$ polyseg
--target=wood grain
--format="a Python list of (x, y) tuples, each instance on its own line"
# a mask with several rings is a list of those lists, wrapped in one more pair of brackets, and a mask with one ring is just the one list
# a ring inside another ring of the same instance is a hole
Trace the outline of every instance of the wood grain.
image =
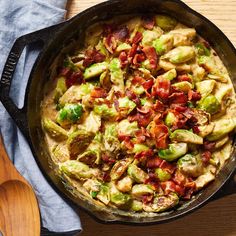
[[(147, 226), (133, 226), (116, 224), (108, 225), (98, 223), (88, 215), (82, 211), (79, 211), (79, 213), (84, 231), (79, 235), (86, 236), (92, 236), (96, 235), (103, 236), (129, 236), (133, 235), (138, 236), (142, 236), (146, 235), (151, 236), (228, 236), (236, 236), (236, 195), (232, 195), (212, 202), (200, 209), (184, 217), (169, 223), (159, 225)], [(192, 8), (205, 16), (215, 24), (222, 30), (236, 47), (236, 29), (235, 25), (236, 19), (236, 0), (185, 0), (184, 2)], [(67, 14), (67, 19), (91, 6), (104, 1), (101, 0), (69, 0), (67, 6), (68, 11)]]

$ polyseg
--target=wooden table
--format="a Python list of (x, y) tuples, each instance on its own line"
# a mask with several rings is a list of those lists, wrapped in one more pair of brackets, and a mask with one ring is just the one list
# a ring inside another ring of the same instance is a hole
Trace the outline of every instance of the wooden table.
[[(111, 225), (107, 225), (98, 223), (92, 218), (82, 211), (79, 212), (84, 231), (79, 235), (86, 236), (132, 236), (130, 235), (139, 236), (145, 236), (143, 235), (152, 236), (201, 236), (236, 236), (236, 195), (232, 195), (212, 202), (191, 214), (172, 222), (160, 225), (148, 226), (132, 226), (115, 224)], [(236, 47), (236, 0), (185, 0), (184, 2), (200, 13), (204, 15), (219, 27), (233, 43)], [(67, 9), (67, 19), (87, 8), (98, 3), (102, 2), (102, 0), (68, 0)]]

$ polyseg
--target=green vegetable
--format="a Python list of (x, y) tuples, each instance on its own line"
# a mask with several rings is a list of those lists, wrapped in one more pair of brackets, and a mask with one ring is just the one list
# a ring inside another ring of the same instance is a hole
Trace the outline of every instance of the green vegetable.
[(114, 184), (111, 184), (110, 191), (110, 201), (116, 205), (118, 206), (122, 206), (129, 205), (129, 204), (131, 200), (131, 198), (129, 194), (126, 194), (122, 193), (116, 188)]
[(119, 105), (119, 109), (121, 109), (122, 113), (127, 115), (128, 114), (136, 107), (136, 104), (127, 97), (122, 97), (124, 98), (119, 98), (118, 101)]
[(149, 147), (143, 144), (135, 144), (133, 150), (133, 151), (135, 154), (140, 153), (140, 152), (149, 150)]
[(81, 105), (79, 104), (66, 104), (59, 112), (57, 117), (57, 121), (61, 126), (69, 124), (74, 123), (79, 120), (83, 113), (83, 109)]
[(158, 179), (162, 182), (162, 181), (166, 181), (170, 179), (171, 178), (171, 174), (169, 173), (165, 170), (161, 168), (157, 168), (156, 170), (155, 168), (155, 173)]
[(123, 120), (119, 122), (118, 127), (118, 132), (121, 134), (132, 136), (134, 136), (136, 131), (138, 131), (139, 130), (137, 121), (131, 122), (128, 121), (128, 119), (123, 119)]
[(176, 78), (177, 74), (176, 69), (172, 69), (168, 71), (161, 75), (161, 77), (165, 79), (172, 80), (175, 78)]
[(122, 52), (120, 51), (130, 50), (131, 48), (131, 46), (130, 45), (126, 43), (124, 43), (120, 44), (116, 49), (116, 52)]
[(206, 137), (209, 141), (215, 141), (221, 138), (222, 138), (232, 131), (236, 126), (236, 119), (234, 118), (230, 118), (228, 119), (222, 119), (216, 122), (214, 122), (215, 125), (212, 133)]
[(150, 30), (146, 30), (143, 32), (142, 45), (145, 46), (152, 46), (152, 42), (156, 39), (159, 38), (160, 34), (158, 32)]
[(134, 211), (142, 211), (143, 209), (143, 203), (142, 202), (137, 200), (133, 200), (131, 204), (131, 209)]
[(195, 47), (197, 51), (197, 54), (200, 55), (210, 56), (210, 50), (209, 49), (205, 47), (203, 43), (198, 43), (194, 45), (196, 46)]
[(98, 199), (106, 205), (110, 202), (110, 190), (108, 186), (104, 184), (100, 186), (100, 191), (97, 193), (96, 198)]
[(152, 188), (151, 187), (151, 186), (144, 184), (135, 184), (132, 188), (131, 193), (132, 197), (137, 199), (141, 199), (143, 195), (152, 195), (154, 192)]
[(155, 49), (158, 55), (162, 55), (167, 52), (173, 48), (173, 42), (174, 38), (173, 35), (162, 35), (161, 37), (156, 39), (156, 40), (153, 41), (153, 46)]
[(184, 129), (179, 129), (175, 130), (170, 136), (170, 139), (174, 141), (190, 143), (199, 144), (203, 144), (203, 138), (192, 132)]
[(115, 108), (114, 107), (113, 105), (110, 109), (110, 106), (109, 108), (107, 104), (103, 104), (101, 105), (95, 105), (93, 111), (97, 114), (103, 118), (109, 118), (107, 119), (114, 117), (118, 115), (118, 114)]
[(169, 161), (173, 161), (177, 159), (185, 154), (186, 154), (187, 150), (187, 144), (185, 143), (171, 143), (173, 144), (169, 144), (169, 148), (167, 149), (159, 150), (158, 152), (158, 156), (162, 159)]
[(128, 170), (127, 172), (130, 177), (135, 181), (138, 183), (144, 183), (149, 176), (148, 175), (148, 174), (134, 164), (130, 164), (132, 165), (129, 165)]
[(219, 102), (220, 103), (222, 103), (224, 99), (226, 96), (227, 95), (229, 95), (232, 91), (232, 87), (226, 86), (228, 87), (223, 87), (218, 90), (215, 94), (215, 96)]
[(82, 161), (80, 162), (91, 163), (100, 164), (101, 154), (100, 150), (96, 149), (98, 150), (94, 149), (96, 150), (88, 150), (78, 156), (77, 160)]
[(180, 91), (187, 92), (193, 88), (193, 86), (190, 82), (186, 81), (181, 81), (183, 82), (178, 82), (173, 84), (172, 86), (173, 86), (180, 90)]
[(170, 31), (169, 34), (173, 34), (175, 36), (177, 35), (186, 36), (184, 37), (185, 39), (186, 42), (186, 38), (192, 40), (196, 35), (196, 30), (193, 28), (178, 28), (180, 29), (175, 29)]
[(164, 121), (167, 126), (169, 127), (173, 126), (176, 121), (176, 117), (175, 117), (174, 113), (170, 112), (168, 112), (165, 118), (165, 121)]
[(56, 87), (54, 91), (54, 102), (56, 102), (57, 103), (60, 97), (66, 92), (67, 88), (65, 80), (65, 77), (59, 77), (57, 81)]
[(61, 127), (51, 120), (47, 118), (43, 118), (43, 121), (42, 121), (44, 129), (53, 137), (59, 139), (66, 139), (68, 138), (67, 131), (65, 130)]
[(201, 160), (199, 155), (196, 155), (194, 156), (190, 154), (186, 154), (178, 160), (177, 164), (178, 168), (182, 173), (192, 177), (196, 177), (200, 176), (203, 172), (204, 168)]
[(173, 29), (177, 24), (177, 21), (175, 19), (165, 15), (159, 15), (155, 18), (156, 20), (156, 24), (165, 31), (169, 31)]
[(200, 100), (198, 104), (198, 108), (204, 110), (209, 113), (211, 114), (215, 114), (216, 113), (220, 110), (221, 106), (219, 102), (215, 96), (213, 95), (208, 95), (208, 96)]
[(92, 174), (88, 165), (85, 164), (75, 160), (69, 160), (59, 164), (59, 170), (63, 173), (71, 177), (79, 179), (84, 178), (89, 178), (93, 175)]
[(67, 56), (63, 63), (63, 66), (67, 68), (69, 68), (74, 71), (77, 71), (78, 69), (76, 65), (74, 64), (69, 56)]
[(133, 181), (132, 180), (129, 176), (125, 176), (125, 177), (118, 181), (116, 187), (117, 185), (118, 190), (120, 190), (122, 192), (128, 192), (132, 189), (132, 185)]
[(197, 82), (196, 84), (196, 88), (198, 92), (200, 92), (202, 98), (203, 98), (209, 95), (213, 90), (216, 84), (216, 81), (214, 80), (203, 80), (205, 81)]
[(124, 92), (124, 74), (122, 70), (121, 71), (121, 66), (120, 62), (118, 58), (113, 58), (110, 62), (109, 67), (111, 78), (110, 78), (113, 84), (114, 82), (115, 86), (116, 84), (115, 89), (116, 90), (123, 92)]
[(101, 116), (97, 114), (93, 111), (91, 111), (83, 123), (83, 125), (84, 129), (85, 129), (89, 132), (95, 133), (96, 134), (99, 130), (101, 126)]
[(93, 64), (87, 68), (85, 70), (84, 75), (84, 79), (86, 80), (91, 78), (94, 77), (98, 76), (107, 69), (108, 69), (108, 65), (107, 62), (102, 62), (94, 64)]
[(183, 63), (188, 61), (194, 58), (195, 56), (195, 52), (193, 48), (194, 47), (188, 46), (180, 46), (173, 49), (163, 56), (164, 59), (168, 59), (171, 62), (175, 64)]

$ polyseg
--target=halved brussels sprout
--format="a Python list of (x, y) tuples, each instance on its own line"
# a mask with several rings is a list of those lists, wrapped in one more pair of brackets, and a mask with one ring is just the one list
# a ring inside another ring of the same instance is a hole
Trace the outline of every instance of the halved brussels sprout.
[(236, 126), (236, 119), (234, 118), (230, 118), (228, 119), (222, 119), (218, 121), (214, 122), (215, 125), (212, 133), (206, 137), (209, 141), (215, 141), (221, 138), (222, 138), (232, 131)]
[(101, 124), (101, 116), (97, 114), (93, 111), (92, 110), (86, 118), (83, 124), (82, 125), (86, 131), (87, 130), (88, 132), (97, 133), (99, 131)]
[(152, 42), (156, 39), (160, 37), (160, 33), (156, 32), (158, 31), (145, 30), (143, 33), (142, 44), (144, 46), (152, 46)]
[(75, 131), (70, 134), (69, 134), (67, 142), (69, 153), (70, 151), (71, 156), (75, 156), (82, 152), (87, 148), (89, 144), (92, 140), (94, 136), (94, 134), (85, 130), (81, 130), (83, 129)]
[(165, 31), (169, 31), (173, 29), (177, 24), (177, 22), (174, 18), (164, 15), (157, 15), (155, 18), (156, 24)]
[(174, 34), (172, 35), (179, 34), (185, 36), (189, 39), (193, 39), (196, 35), (196, 30), (193, 28), (178, 28), (180, 29), (175, 29), (170, 31), (169, 34)]
[(203, 98), (209, 95), (213, 90), (216, 84), (216, 81), (214, 80), (203, 80), (205, 81), (197, 82), (196, 84), (196, 88), (198, 92), (200, 92), (202, 98)]
[(167, 195), (159, 195), (155, 197), (153, 203), (149, 204), (143, 204), (143, 207), (144, 211), (151, 212), (161, 212), (169, 209), (175, 206), (179, 203), (179, 197), (174, 193), (170, 193)]
[(170, 136), (170, 139), (174, 141), (190, 143), (199, 144), (203, 144), (203, 138), (192, 132), (184, 129), (179, 129), (175, 130)]
[(131, 204), (131, 210), (136, 211), (142, 211), (143, 209), (143, 203), (142, 202), (137, 200), (133, 200)]
[(209, 95), (203, 98), (199, 101), (197, 106), (199, 107), (197, 108), (204, 110), (209, 113), (211, 114), (215, 114), (216, 113), (220, 110), (221, 106), (221, 105), (217, 99), (214, 95)]
[(112, 83), (113, 83), (117, 86), (114, 86), (115, 90), (117, 91), (124, 92), (124, 73), (121, 69), (121, 65), (119, 59), (117, 58), (113, 58), (110, 62), (109, 67), (111, 78)]
[(127, 169), (129, 165), (130, 165), (133, 160), (132, 158), (125, 158), (127, 159), (123, 159), (116, 162), (112, 168), (110, 173), (111, 179), (112, 180), (116, 180), (120, 178)]
[(156, 40), (153, 41), (153, 44), (152, 44), (156, 51), (158, 55), (163, 55), (163, 54), (168, 52), (169, 51), (173, 48), (173, 42), (174, 38), (173, 35), (162, 35), (161, 37), (156, 39)]
[(57, 103), (60, 97), (66, 92), (67, 88), (65, 80), (65, 77), (59, 77), (57, 81), (56, 87), (54, 91), (54, 102), (56, 102)]
[(156, 170), (155, 168), (155, 173), (158, 179), (162, 182), (162, 181), (166, 181), (170, 179), (171, 178), (171, 174), (165, 170), (161, 168), (157, 168)]
[(167, 126), (169, 127), (173, 126), (176, 121), (176, 117), (175, 117), (174, 113), (170, 112), (168, 112), (165, 118), (165, 121), (164, 121)]
[(131, 193), (132, 197), (137, 199), (141, 199), (143, 197), (141, 196), (148, 195), (152, 195), (154, 192), (150, 185), (142, 184), (135, 184), (132, 188)]
[(103, 72), (108, 69), (108, 63), (106, 62), (102, 62), (94, 64), (93, 64), (87, 68), (85, 70), (84, 74), (84, 78), (85, 80), (98, 76)]
[(185, 143), (171, 143), (173, 144), (169, 144), (169, 148), (167, 149), (159, 150), (158, 152), (158, 156), (162, 159), (163, 159), (167, 161), (173, 161), (177, 159), (187, 153), (187, 144)]
[(204, 167), (199, 155), (196, 155), (186, 154), (178, 160), (177, 164), (178, 168), (182, 173), (192, 177), (197, 177), (203, 173), (204, 169)]
[(132, 180), (129, 176), (125, 176), (125, 177), (118, 181), (116, 185), (118, 190), (120, 190), (122, 192), (128, 192), (132, 189), (132, 185), (133, 181)]
[(125, 50), (130, 50), (131, 48), (130, 44), (124, 43), (121, 44), (116, 48), (116, 52), (127, 51)]
[(176, 78), (177, 74), (176, 69), (172, 69), (168, 71), (161, 75), (161, 77), (165, 79), (172, 80), (175, 78)]
[(167, 53), (163, 56), (164, 59), (168, 59), (171, 63), (177, 64), (186, 62), (194, 58), (195, 56), (195, 52), (193, 48), (194, 47), (188, 46), (180, 46), (173, 49)]
[(100, 150), (96, 149), (94, 150), (88, 150), (78, 156), (77, 160), (81, 162), (85, 163), (89, 165), (94, 164), (92, 163), (98, 164), (100, 163), (101, 155), (101, 154)]
[(225, 145), (228, 141), (229, 140), (229, 136), (228, 135), (226, 136), (221, 139), (216, 141), (215, 148), (216, 149), (220, 148)]
[(107, 104), (104, 104), (100, 105), (95, 105), (93, 111), (97, 114), (103, 118), (107, 119), (117, 116), (118, 114), (114, 106), (110, 107), (112, 108), (108, 107), (108, 105)]
[(181, 81), (183, 82), (178, 82), (173, 84), (172, 86), (175, 87), (181, 91), (186, 92), (187, 92), (193, 88), (193, 86), (190, 82), (186, 81)]
[(208, 48), (207, 49), (203, 43), (198, 43), (194, 45), (196, 46), (195, 47), (197, 51), (197, 54), (200, 55), (210, 56), (210, 50)]
[(48, 118), (43, 118), (42, 123), (44, 128), (46, 132), (50, 134), (53, 138), (60, 139), (67, 139), (68, 137), (67, 131), (58, 125), (50, 119)]
[(89, 178), (92, 176), (92, 172), (90, 170), (89, 166), (85, 164), (75, 160), (69, 160), (59, 164), (59, 170), (63, 173), (70, 177), (79, 179), (84, 178)]
[(142, 151), (146, 151), (149, 150), (149, 147), (143, 144), (134, 144), (133, 152), (136, 154), (142, 152)]
[(229, 95), (232, 91), (232, 87), (230, 86), (225, 86), (227, 87), (223, 87), (219, 89), (218, 90), (215, 94), (216, 99), (220, 102), (218, 103), (222, 103), (224, 99), (226, 96), (227, 95)]
[(194, 64), (192, 65), (191, 66), (192, 73), (193, 75), (193, 79), (195, 83), (203, 80), (206, 74), (206, 72), (204, 68), (200, 66), (196, 65), (198, 64)]
[(128, 121), (128, 119), (123, 119), (123, 120), (119, 122), (118, 127), (118, 133), (121, 134), (125, 135), (134, 136), (136, 131), (140, 130), (139, 129), (138, 126), (137, 121), (131, 122)]
[(98, 193), (102, 184), (96, 179), (89, 179), (85, 181), (83, 185), (84, 188), (89, 192), (96, 192)]
[(202, 126), (198, 126), (199, 131), (198, 135), (204, 138), (205, 137), (211, 133), (212, 133), (213, 130), (215, 125), (212, 121), (211, 123), (210, 123), (207, 125)]
[(100, 187), (100, 189), (97, 195), (96, 196), (97, 200), (98, 199), (106, 205), (108, 205), (108, 204), (110, 201), (110, 189), (107, 185), (103, 184)]
[(120, 112), (124, 114), (129, 114), (136, 106), (136, 104), (127, 97), (122, 97), (124, 98), (119, 98), (118, 100)]
[(127, 172), (130, 177), (135, 181), (138, 183), (143, 183), (149, 178), (148, 174), (141, 169), (142, 168), (136, 167), (138, 166), (134, 164), (130, 164), (132, 165), (129, 165)]
[(70, 159), (70, 155), (66, 144), (62, 143), (59, 143), (59, 144), (55, 146), (52, 150), (52, 160), (56, 163), (64, 162)]

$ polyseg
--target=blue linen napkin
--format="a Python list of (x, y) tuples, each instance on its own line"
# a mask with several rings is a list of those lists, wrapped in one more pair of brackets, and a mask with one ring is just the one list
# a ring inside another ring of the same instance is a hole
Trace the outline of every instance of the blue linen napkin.
[[(0, 102), (0, 128), (8, 154), (21, 174), (30, 182), (34, 189), (39, 203), (42, 220), (42, 226), (46, 228), (50, 231), (59, 232), (81, 230), (81, 226), (79, 217), (73, 209), (52, 189), (43, 176), (38, 167), (33, 157), (27, 142), (24, 137), (15, 125)], [(20, 36), (31, 32), (57, 23), (64, 19), (66, 0), (0, 0), (0, 50), (1, 54), (0, 61), (0, 74), (2, 74), (2, 70), (8, 54), (15, 39)], [(39, 51), (29, 46), (23, 53), (15, 71), (14, 77), (10, 94), (13, 100), (18, 106), (22, 106), (24, 102), (24, 93), (28, 78), (29, 72), (37, 56)]]

